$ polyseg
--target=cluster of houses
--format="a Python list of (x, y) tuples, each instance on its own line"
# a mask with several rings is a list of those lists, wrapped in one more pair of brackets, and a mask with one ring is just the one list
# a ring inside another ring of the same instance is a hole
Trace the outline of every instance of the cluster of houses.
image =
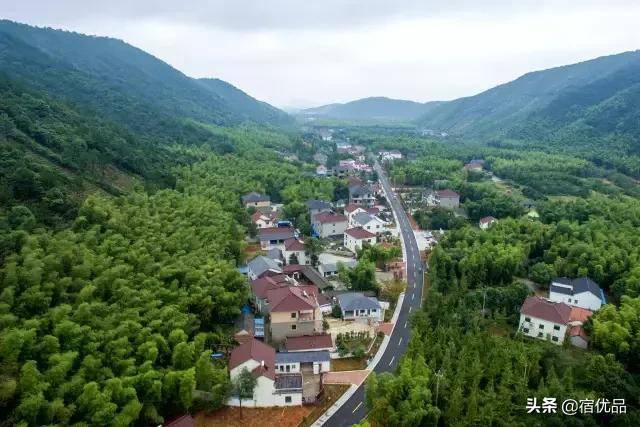
[(398, 150), (380, 150), (378, 153), (378, 157), (381, 161), (385, 162), (402, 159), (402, 153)]
[[(298, 405), (314, 401), (320, 391), (322, 374), (330, 370), (330, 359), (337, 356), (334, 338), (323, 319), (338, 307), (344, 322), (360, 322), (372, 327), (383, 321), (388, 304), (364, 293), (335, 290), (329, 280), (338, 274), (339, 267), (337, 263), (320, 264), (314, 268), (301, 238), (293, 226), (286, 221), (280, 221), (270, 208), (270, 198), (258, 193), (249, 193), (242, 198), (245, 207), (255, 209), (252, 220), (256, 227), (263, 254), (252, 259), (244, 270), (251, 288), (251, 301), (237, 321), (235, 339), (240, 345), (231, 352), (229, 367), (232, 382), (246, 368), (257, 380), (252, 398), (240, 400), (237, 396), (230, 399), (227, 404), (257, 407)], [(380, 210), (372, 205), (375, 198), (374, 190), (362, 182), (354, 178), (351, 182), (353, 189), (349, 203), (339, 213), (328, 201), (308, 200), (306, 204), (314, 232), (319, 237), (342, 240), (345, 247), (354, 252), (364, 244), (375, 244), (377, 236), (385, 230), (386, 223), (377, 216)], [(352, 269), (357, 263), (356, 259), (341, 264)]]
[(588, 318), (606, 302), (604, 293), (597, 283), (587, 277), (575, 278), (577, 279), (561, 278), (552, 279), (549, 289), (549, 297), (545, 298), (534, 296), (528, 297), (524, 302), (520, 310), (519, 330), (525, 335), (530, 337), (548, 341), (560, 345), (569, 337), (570, 343), (576, 347), (587, 348), (588, 344), (588, 337), (583, 327)]

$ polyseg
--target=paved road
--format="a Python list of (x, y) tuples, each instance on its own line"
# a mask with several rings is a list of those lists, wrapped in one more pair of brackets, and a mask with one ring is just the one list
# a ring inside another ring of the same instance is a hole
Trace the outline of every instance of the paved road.
[[(410, 328), (408, 324), (409, 317), (412, 312), (419, 309), (422, 298), (423, 278), (423, 267), (415, 237), (405, 211), (391, 188), (390, 182), (378, 163), (376, 163), (375, 168), (388, 200), (398, 219), (402, 239), (406, 248), (407, 280), (408, 285), (400, 313), (386, 350), (374, 371), (378, 373), (394, 371), (399, 361), (406, 349), (410, 334)], [(361, 421), (367, 414), (367, 408), (364, 399), (364, 383), (356, 391), (352, 396), (324, 425), (328, 427), (346, 427)]]

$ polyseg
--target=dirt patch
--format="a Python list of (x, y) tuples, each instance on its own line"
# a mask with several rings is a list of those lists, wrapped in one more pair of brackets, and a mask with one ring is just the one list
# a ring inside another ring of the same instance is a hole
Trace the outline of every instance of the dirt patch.
[(195, 418), (197, 427), (207, 427), (222, 426), (263, 427), (266, 425), (276, 425), (280, 427), (297, 427), (313, 410), (314, 406), (291, 406), (289, 407), (259, 408), (242, 408), (242, 417), (239, 408), (235, 407), (225, 407), (219, 410), (209, 414), (200, 413)]
[(353, 371), (333, 372), (327, 372), (323, 374), (323, 383), (328, 384), (351, 384), (360, 385), (367, 377), (371, 371), (367, 370), (351, 370)]
[(325, 384), (316, 404), (308, 407), (313, 409), (310, 414), (305, 417), (300, 424), (301, 427), (306, 427), (312, 425), (314, 421), (318, 419), (329, 407), (333, 405), (338, 398), (344, 394), (349, 387), (347, 384)]
[(360, 358), (348, 357), (350, 358), (331, 359), (331, 371), (343, 371), (360, 370), (366, 368), (366, 362), (365, 358)]

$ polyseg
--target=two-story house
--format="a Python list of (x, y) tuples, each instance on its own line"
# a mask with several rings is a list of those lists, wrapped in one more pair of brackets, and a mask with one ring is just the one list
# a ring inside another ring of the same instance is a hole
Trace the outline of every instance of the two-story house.
[(251, 339), (232, 350), (229, 361), (229, 371), (232, 382), (246, 369), (257, 381), (251, 398), (239, 400), (236, 396), (232, 397), (227, 401), (227, 405), (234, 406), (261, 407), (301, 405), (303, 393), (302, 386), (302, 376), (298, 373), (279, 373), (276, 369), (276, 354), (275, 349), (255, 339)]
[(283, 250), (285, 240), (295, 237), (295, 231), (293, 227), (268, 227), (258, 229), (258, 236), (262, 250), (267, 250), (275, 247)]
[(371, 207), (375, 204), (376, 200), (375, 195), (373, 190), (370, 186), (366, 185), (355, 185), (349, 187), (349, 202), (354, 204), (367, 207)]
[(549, 341), (559, 345), (563, 343), (567, 330), (567, 326), (571, 317), (571, 307), (563, 302), (555, 302), (539, 297), (534, 296), (526, 298), (520, 310), (520, 318), (519, 329), (524, 334), (530, 337)]
[(282, 342), (286, 337), (306, 335), (322, 332), (322, 314), (317, 296), (318, 292), (317, 287), (306, 285), (304, 286), (292, 286), (274, 289), (267, 291), (267, 300), (269, 307), (271, 340), (275, 342)]
[(309, 218), (313, 218), (317, 214), (325, 212), (332, 212), (332, 207), (330, 203), (326, 201), (313, 199), (305, 202), (306, 207), (309, 211)]
[(587, 277), (583, 277), (574, 279), (570, 279), (565, 277), (562, 277), (553, 279), (549, 287), (549, 300), (560, 302), (594, 311), (598, 310), (602, 304), (606, 304), (606, 300), (603, 290), (594, 281)]
[(304, 242), (299, 240), (296, 238), (291, 238), (284, 241), (284, 247), (282, 250), (282, 255), (286, 264), (297, 264), (306, 265), (310, 264), (310, 257), (308, 257), (304, 246)]
[(266, 274), (270, 275), (274, 275), (282, 273), (282, 267), (274, 260), (270, 258), (263, 256), (257, 256), (250, 261), (247, 265), (247, 273), (250, 280), (254, 280)]
[(378, 234), (383, 232), (387, 229), (385, 227), (386, 223), (375, 215), (372, 215), (366, 212), (359, 212), (351, 216), (351, 220), (349, 224), (350, 228), (356, 227), (360, 227), (364, 229), (373, 233)]
[(277, 227), (277, 213), (275, 212), (264, 213), (258, 210), (251, 215), (251, 219), (253, 224), (259, 229), (273, 227)]
[(362, 248), (364, 244), (368, 244), (373, 245), (377, 243), (377, 239), (375, 234), (360, 227), (354, 227), (346, 230), (344, 234), (344, 238), (343, 242), (344, 246), (352, 252), (355, 253)]
[(337, 214), (333, 212), (322, 212), (312, 217), (312, 226), (315, 232), (319, 237), (324, 238), (335, 236), (342, 235), (347, 227), (347, 219), (345, 216)]

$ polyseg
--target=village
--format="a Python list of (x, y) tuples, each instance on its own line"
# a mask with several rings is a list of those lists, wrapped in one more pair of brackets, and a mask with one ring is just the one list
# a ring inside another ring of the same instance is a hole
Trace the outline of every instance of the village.
[[(344, 142), (335, 142), (336, 149), (344, 158), (328, 169), (326, 153), (319, 152), (314, 156), (317, 176), (343, 178), (348, 184), (348, 200), (307, 200), (305, 204), (310, 220), (311, 236), (303, 236), (290, 219), (282, 217), (282, 207), (260, 192), (252, 192), (242, 196), (243, 207), (249, 212), (256, 231), (254, 241), (259, 250), (240, 270), (247, 277), (251, 290), (251, 296), (236, 323), (234, 338), (238, 345), (230, 352), (228, 366), (232, 383), (238, 383), (244, 375), (255, 378), (255, 387), (245, 395), (234, 395), (226, 402), (230, 406), (262, 408), (313, 404), (321, 400), (325, 388), (334, 385), (361, 384), (366, 376), (366, 368), (376, 356), (381, 341), (393, 331), (393, 314), (399, 294), (373, 290), (354, 290), (344, 281), (347, 274), (358, 267), (360, 254), (367, 248), (395, 248), (391, 256), (375, 269), (375, 280), (384, 285), (405, 287), (406, 266), (400, 251), (399, 230), (371, 165), (373, 159), (385, 164), (404, 159), (399, 150), (380, 150), (373, 154), (365, 152), (365, 147)], [(543, 287), (529, 283), (531, 295), (522, 302), (518, 330), (525, 336), (562, 345), (567, 339), (572, 346), (587, 349), (589, 339), (583, 327), (588, 318), (606, 302), (602, 289), (588, 277), (574, 278), (555, 278)], [(457, 192), (447, 187), (435, 189), (396, 188), (413, 223), (413, 230), (423, 262), (448, 230), (442, 228), (423, 230), (411, 216), (421, 209), (447, 211), (451, 216), (469, 220)], [(473, 159), (463, 166), (463, 173), (483, 173), (483, 159)], [(479, 230), (487, 230), (500, 222), (494, 216), (483, 216), (475, 223)], [(539, 216), (530, 200), (521, 200), (526, 218), (534, 222)], [(323, 142), (333, 144), (330, 133), (322, 133)]]

